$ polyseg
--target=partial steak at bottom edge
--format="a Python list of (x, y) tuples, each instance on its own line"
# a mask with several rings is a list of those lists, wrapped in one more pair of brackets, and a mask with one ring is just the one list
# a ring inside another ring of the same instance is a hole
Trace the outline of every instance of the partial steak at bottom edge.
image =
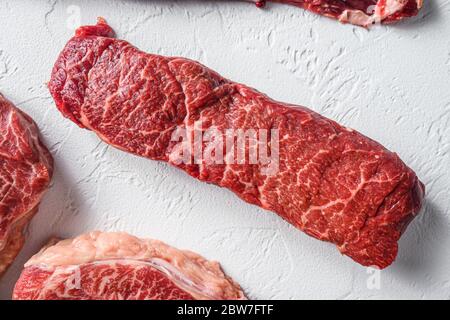
[(140, 239), (124, 233), (105, 233), (96, 231), (68, 240), (61, 241), (44, 248), (27, 262), (14, 290), (13, 299), (20, 300), (194, 300), (223, 300), (246, 299), (239, 285), (223, 273), (219, 263), (207, 260), (192, 252), (179, 250), (157, 240)]

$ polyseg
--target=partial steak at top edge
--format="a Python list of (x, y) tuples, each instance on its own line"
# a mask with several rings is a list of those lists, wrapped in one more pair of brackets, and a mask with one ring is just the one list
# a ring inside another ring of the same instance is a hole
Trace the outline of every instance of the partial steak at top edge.
[[(381, 23), (386, 24), (396, 22), (406, 18), (412, 17), (417, 15), (423, 4), (423, 0), (321, 0), (317, 1), (307, 0), (269, 0), (267, 1), (282, 3), (300, 7), (320, 15), (339, 20), (341, 22), (367, 27), (372, 25)], [(265, 5), (266, 0), (249, 0), (256, 3), (260, 7)]]

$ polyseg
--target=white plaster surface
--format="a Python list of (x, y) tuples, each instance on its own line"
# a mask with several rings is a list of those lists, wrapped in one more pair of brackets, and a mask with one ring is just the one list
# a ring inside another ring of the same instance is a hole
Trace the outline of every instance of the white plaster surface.
[[(187, 248), (221, 262), (226, 272), (239, 282), (251, 299), (391, 299), (395, 298), (450, 299), (450, 0), (425, 0), (424, 8), (418, 17), (398, 25), (378, 27), (370, 31), (317, 16), (291, 6), (269, 4), (264, 11), (242, 1), (146, 0), (76, 1), (0, 0), (0, 91), (33, 117), (40, 126), (43, 138), (55, 157), (56, 167), (53, 183), (27, 233), (27, 244), (17, 260), (0, 282), (0, 298), (7, 299), (25, 261), (52, 236), (69, 237), (91, 230), (122, 230), (139, 236), (157, 238), (181, 248)], [(271, 213), (244, 203), (228, 191), (196, 181), (174, 168), (127, 154), (109, 147), (88, 131), (80, 129), (62, 117), (55, 107), (46, 86), (53, 63), (77, 24), (93, 24), (98, 16), (104, 16), (121, 37), (149, 52), (188, 57), (200, 61), (229, 78), (252, 86), (276, 99), (307, 106), (341, 123), (358, 130), (399, 153), (402, 159), (414, 169), (427, 187), (426, 203), (421, 215), (412, 223), (400, 242), (400, 252), (396, 263), (380, 273), (380, 288), (373, 288), (373, 273), (342, 256), (333, 246), (308, 237)]]

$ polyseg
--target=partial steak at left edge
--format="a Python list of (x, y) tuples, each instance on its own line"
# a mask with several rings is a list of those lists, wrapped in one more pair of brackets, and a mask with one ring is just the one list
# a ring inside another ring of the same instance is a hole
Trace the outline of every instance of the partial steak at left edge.
[(2, 275), (13, 261), (23, 246), (24, 242), (23, 230), (37, 211), (39, 203), (51, 180), (53, 169), (53, 160), (49, 152), (39, 139), (38, 127), (30, 117), (17, 108), (0, 94), (0, 275)]

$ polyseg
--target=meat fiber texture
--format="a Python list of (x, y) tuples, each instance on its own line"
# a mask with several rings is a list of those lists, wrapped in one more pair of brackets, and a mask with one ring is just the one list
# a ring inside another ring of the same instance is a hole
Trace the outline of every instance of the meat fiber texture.
[[(396, 154), (387, 150), (376, 142), (351, 129), (346, 128), (304, 107), (277, 102), (247, 86), (229, 81), (199, 63), (183, 58), (159, 56), (143, 52), (124, 41), (113, 39), (113, 31), (101, 18), (97, 25), (80, 27), (61, 53), (55, 64), (49, 84), (50, 92), (63, 115), (82, 127), (94, 131), (102, 140), (122, 150), (151, 159), (168, 162), (200, 180), (227, 188), (245, 201), (276, 213), (293, 225), (313, 237), (335, 244), (341, 252), (364, 266), (387, 267), (395, 260), (398, 250), (398, 241), (407, 226), (420, 210), (425, 189), (413, 171), (404, 164)], [(172, 133), (182, 127), (190, 133), (199, 118), (203, 123), (202, 131), (212, 126), (223, 132), (229, 129), (276, 129), (279, 133), (279, 170), (273, 174), (264, 174), (265, 164), (211, 164), (205, 155), (203, 162), (190, 164), (180, 163), (174, 153), (176, 145), (171, 139)]]
[(20, 300), (191, 300), (229, 300), (246, 299), (239, 285), (224, 274), (217, 262), (207, 260), (193, 252), (179, 250), (157, 240), (140, 239), (125, 233), (104, 233), (96, 231), (72, 239), (61, 241), (44, 248), (27, 262), (14, 290), (13, 299)]
[[(272, 2), (284, 3), (300, 7), (318, 14), (339, 20), (344, 23), (349, 23), (360, 26), (367, 27), (379, 23), (387, 24), (396, 22), (405, 18), (416, 16), (423, 5), (423, 0), (332, 0), (268, 0)], [(256, 3), (260, 7), (264, 6), (266, 0), (249, 0)]]
[(23, 230), (37, 211), (39, 203), (50, 182), (53, 169), (53, 161), (49, 152), (39, 139), (38, 127), (30, 117), (14, 106), (0, 94), (0, 277), (13, 261), (23, 246), (24, 242)]

